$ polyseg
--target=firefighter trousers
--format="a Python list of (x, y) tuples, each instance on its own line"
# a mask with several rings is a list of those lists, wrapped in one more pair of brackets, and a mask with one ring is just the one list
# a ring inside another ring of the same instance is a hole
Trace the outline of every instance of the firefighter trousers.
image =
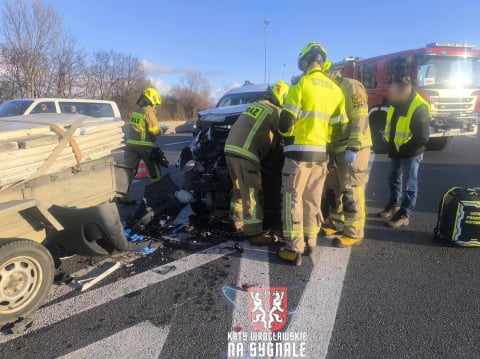
[(251, 161), (236, 156), (226, 155), (226, 160), (229, 172), (233, 185), (231, 199), (231, 214), (236, 228), (239, 229), (243, 228), (243, 232), (245, 236), (254, 236), (263, 233), (263, 210), (259, 198), (260, 193), (262, 189), (261, 176), (261, 171), (260, 166)]
[(366, 216), (365, 190), (369, 177), (369, 166), (370, 148), (366, 148), (358, 151), (355, 161), (350, 165), (345, 163), (345, 152), (336, 154), (336, 169), (328, 174), (327, 185), (327, 189), (333, 190), (335, 197), (334, 202), (329, 211), (329, 220), (334, 223), (339, 222), (344, 222), (343, 235), (350, 238), (363, 239)]
[(282, 173), (282, 198), (283, 202), (282, 211), (283, 233), (286, 240), (286, 249), (302, 254), (305, 248), (305, 243), (312, 247), (316, 246), (322, 220), (321, 209), (321, 199), (327, 171), (327, 161), (322, 163), (297, 161), (286, 157)]
[(133, 176), (135, 176), (138, 169), (139, 164), (140, 160), (143, 160), (149, 173), (152, 182), (158, 182), (161, 178), (161, 171), (159, 166), (156, 162), (151, 159), (151, 155), (154, 147), (131, 144), (127, 144), (125, 148), (124, 154), (125, 166), (133, 170)]

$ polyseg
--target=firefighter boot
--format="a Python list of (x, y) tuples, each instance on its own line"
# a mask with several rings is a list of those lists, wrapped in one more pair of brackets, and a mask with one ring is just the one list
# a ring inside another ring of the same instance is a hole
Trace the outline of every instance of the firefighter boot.
[(352, 238), (344, 236), (340, 236), (342, 237), (335, 237), (332, 243), (334, 247), (342, 248), (354, 246), (359, 244), (364, 240), (361, 238)]
[(263, 232), (263, 233), (256, 235), (247, 237), (249, 242), (251, 245), (260, 246), (274, 244), (278, 239), (273, 235), (272, 234)]
[(301, 253), (300, 253), (286, 249), (285, 247), (281, 247), (278, 252), (279, 257), (283, 260), (286, 261), (295, 263), (296, 266), (300, 266), (302, 263), (302, 257)]
[(316, 250), (316, 246), (311, 246), (307, 244), (307, 245), (304, 251), (304, 255), (309, 257), (313, 256)]

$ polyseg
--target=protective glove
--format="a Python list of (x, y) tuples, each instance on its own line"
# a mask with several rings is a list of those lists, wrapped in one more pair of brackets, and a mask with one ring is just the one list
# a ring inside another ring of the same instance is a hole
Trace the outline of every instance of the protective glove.
[(169, 167), (169, 163), (165, 156), (163, 152), (160, 148), (156, 147), (155, 147), (152, 152), (151, 155), (152, 162), (153, 161), (157, 163), (162, 167), (167, 168)]
[(164, 125), (161, 126), (162, 132), (162, 134), (166, 133), (169, 129), (169, 126), (164, 124)]
[(349, 165), (350, 165), (355, 161), (357, 154), (355, 151), (350, 150), (346, 150), (345, 155), (345, 163)]

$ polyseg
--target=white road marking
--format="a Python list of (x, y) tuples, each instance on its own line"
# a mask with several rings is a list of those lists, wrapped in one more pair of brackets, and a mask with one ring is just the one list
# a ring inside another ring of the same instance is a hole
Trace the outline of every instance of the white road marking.
[(287, 329), (290, 332), (307, 332), (306, 352), (309, 358), (314, 358), (318, 359), (326, 357), (334, 325), (350, 254), (350, 248), (341, 249), (326, 247), (319, 247), (312, 258), (314, 265), (308, 282), (306, 286), (296, 311)]
[(193, 139), (192, 137), (192, 140), (188, 141), (175, 142), (171, 143), (164, 144), (161, 146), (170, 146), (182, 144), (191, 143)]
[[(253, 285), (256, 287), (265, 288), (270, 286), (269, 275), (269, 254), (266, 248), (254, 247), (245, 244), (244, 247), (245, 250), (241, 257), (238, 276), (237, 287), (241, 289), (243, 284)], [(237, 291), (235, 297), (235, 304), (232, 315), (232, 328), (238, 327), (245, 331), (252, 331), (248, 317), (248, 292), (244, 291)]]
[[(174, 277), (218, 259), (235, 251), (233, 248), (234, 242), (229, 241), (185, 257), (176, 261), (169, 263), (104, 286), (86, 293), (40, 309), (31, 316), (33, 323), (26, 333), (29, 333), (51, 325), (68, 318), (79, 314), (119, 298), (133, 292), (138, 291)], [(12, 334), (7, 336), (0, 336), (0, 343), (7, 342), (21, 336)], [(168, 271), (172, 266), (176, 266), (176, 270)]]
[(93, 358), (100, 359), (111, 359), (109, 358), (124, 359), (138, 358), (147, 359), (158, 359), (161, 353), (169, 332), (170, 326), (160, 328), (154, 325), (150, 321), (145, 321), (87, 346), (59, 358), (62, 359), (89, 359)]

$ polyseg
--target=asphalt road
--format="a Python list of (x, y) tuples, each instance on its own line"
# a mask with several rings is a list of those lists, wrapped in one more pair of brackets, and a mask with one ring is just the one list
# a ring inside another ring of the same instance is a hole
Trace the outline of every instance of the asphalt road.
[[(333, 249), (328, 239), (319, 239), (319, 250), (313, 258), (305, 258), (303, 266), (298, 268), (283, 264), (276, 257), (275, 248), (253, 248), (245, 244), (243, 253), (235, 250), (233, 241), (213, 246), (205, 252), (161, 250), (150, 256), (130, 255), (131, 267), (120, 271), (89, 291), (83, 293), (60, 288), (47, 304), (34, 314), (31, 328), (24, 335), (0, 335), (0, 358), (186, 358), (211, 359), (228, 357), (229, 344), (243, 354), (229, 357), (270, 357), (261, 355), (262, 345), (272, 344), (287, 350), (287, 344), (299, 351), (282, 357), (329, 358), (479, 358), (480, 313), (476, 305), (480, 297), (479, 250), (444, 247), (431, 241), (439, 201), (443, 192), (450, 187), (480, 185), (480, 137), (457, 138), (448, 149), (441, 152), (426, 152), (420, 171), (420, 192), (417, 209), (407, 230), (394, 230), (387, 228), (374, 215), (384, 205), (387, 198), (386, 178), (389, 166), (388, 157), (381, 155), (375, 156), (367, 192), (369, 214), (366, 239), (362, 245), (349, 249)], [(284, 332), (299, 335), (295, 340), (268, 340), (259, 342), (249, 337), (255, 331), (247, 318), (248, 293), (244, 290), (252, 285), (258, 287), (279, 287), (288, 289), (288, 307)], [(190, 141), (190, 135), (162, 137), (161, 145), (172, 164), (178, 151)], [(147, 180), (135, 184), (138, 194)], [(172, 177), (179, 171), (171, 167)]]

